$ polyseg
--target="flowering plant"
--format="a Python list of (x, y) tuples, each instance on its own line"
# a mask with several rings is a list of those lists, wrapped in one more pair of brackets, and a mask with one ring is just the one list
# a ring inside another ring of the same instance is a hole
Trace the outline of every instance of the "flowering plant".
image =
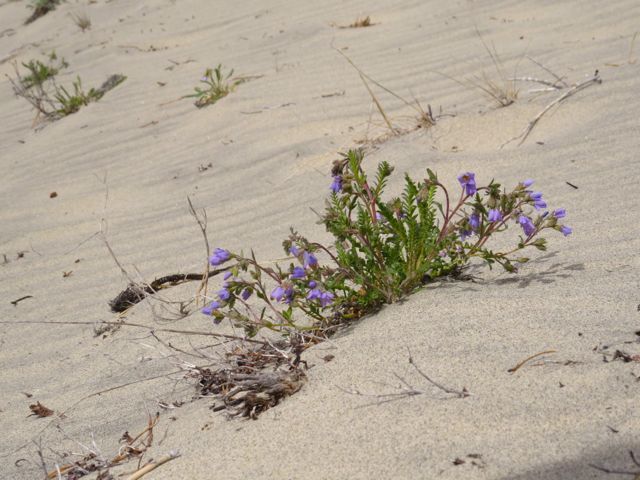
[[(290, 237), (282, 244), (294, 260), (286, 269), (261, 266), (252, 254), (249, 258), (217, 248), (209, 260), (213, 266), (232, 260), (237, 262), (227, 272), (217, 298), (203, 309), (203, 313), (213, 316), (215, 324), (226, 318), (243, 327), (250, 336), (263, 327), (287, 333), (310, 331), (325, 334), (329, 328), (346, 320), (373, 311), (385, 303), (392, 303), (414, 291), (430, 279), (457, 274), (476, 256), (492, 266), (497, 263), (511, 273), (530, 259), (516, 255), (528, 247), (546, 250), (546, 240), (539, 236), (542, 231), (552, 229), (569, 236), (571, 228), (558, 223), (567, 214), (563, 208), (549, 211), (541, 193), (530, 190), (533, 180), (523, 180), (509, 192), (493, 180), (486, 186), (477, 186), (474, 172), (459, 174), (460, 194), (456, 202), (432, 170), (427, 169), (427, 178), (418, 183), (405, 174), (404, 192), (400, 197), (384, 200), (383, 193), (394, 168), (386, 162), (379, 163), (374, 181), (370, 182), (362, 167), (364, 156), (362, 150), (353, 150), (334, 162), (330, 197), (322, 221), (335, 239), (332, 248), (310, 242), (292, 230)], [(505, 231), (511, 222), (523, 230), (516, 245), (507, 251), (493, 251), (486, 246), (492, 234)], [(320, 265), (317, 256), (319, 252), (330, 259), (330, 265)], [(260, 301), (260, 309), (248, 300), (254, 292)], [(304, 315), (302, 320), (295, 317), (296, 311)]]

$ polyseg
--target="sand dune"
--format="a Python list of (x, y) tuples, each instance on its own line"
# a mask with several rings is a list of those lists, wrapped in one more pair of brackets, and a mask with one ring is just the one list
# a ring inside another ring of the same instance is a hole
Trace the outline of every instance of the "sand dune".
[[(25, 2), (5, 1), (0, 7), (0, 168), (0, 263), (1, 320), (26, 324), (0, 324), (0, 477), (18, 479), (43, 477), (36, 452), (39, 443), (52, 469), (58, 452), (77, 451), (94, 440), (104, 454), (116, 451), (121, 433), (142, 430), (159, 403), (192, 398), (194, 386), (172, 374), (180, 361), (200, 362), (165, 348), (143, 330), (123, 329), (104, 338), (94, 336), (92, 325), (47, 325), (27, 322), (97, 322), (114, 319), (106, 303), (127, 283), (97, 233), (101, 228), (122, 265), (136, 278), (147, 280), (169, 273), (201, 270), (206, 257), (199, 230), (189, 213), (186, 198), (208, 212), (211, 244), (239, 251), (254, 248), (259, 259), (280, 258), (282, 240), (292, 225), (313, 239), (329, 239), (309, 208), (321, 209), (329, 187), (331, 159), (360, 141), (386, 132), (357, 73), (334, 49), (340, 49), (371, 77), (401, 95), (443, 114), (433, 128), (414, 130), (376, 145), (368, 155), (368, 167), (383, 159), (419, 178), (428, 166), (453, 186), (458, 173), (472, 169), (480, 180), (498, 179), (508, 185), (530, 177), (555, 205), (566, 207), (574, 235), (550, 238), (549, 251), (535, 255), (517, 276), (475, 267), (476, 282), (444, 282), (431, 285), (401, 304), (389, 306), (307, 353), (309, 381), (300, 392), (254, 421), (227, 418), (200, 400), (162, 414), (151, 457), (177, 450), (183, 455), (155, 470), (146, 478), (434, 478), (531, 479), (613, 478), (588, 464), (636, 470), (626, 451), (639, 448), (638, 363), (606, 362), (593, 348), (604, 345), (638, 354), (639, 259), (638, 134), (640, 46), (630, 50), (640, 12), (638, 2), (400, 2), (209, 2), (202, 0), (104, 1), (67, 3), (27, 26)], [(58, 78), (68, 85), (79, 75), (86, 86), (98, 86), (109, 74), (123, 73), (128, 79), (98, 101), (61, 120), (32, 129), (34, 114), (25, 101), (14, 96), (6, 75), (13, 76), (12, 59), (22, 63), (54, 51), (71, 64)], [(575, 84), (600, 71), (602, 80), (545, 115), (522, 146), (502, 144), (522, 131), (558, 92), (529, 93), (537, 84), (521, 83), (518, 101), (502, 109), (472, 84), (484, 73), (497, 80), (497, 73), (480, 39), (496, 47), (506, 76), (550, 78), (529, 56)], [(199, 110), (183, 96), (192, 92), (205, 69), (219, 64), (256, 77), (213, 106)], [(425, 394), (377, 405), (375, 398), (346, 393), (353, 388), (372, 395), (397, 391), (399, 374)], [(406, 129), (414, 127), (413, 110), (382, 90), (376, 90), (391, 119)], [(460, 400), (433, 388), (409, 367), (407, 349), (426, 373), (453, 388), (467, 388), (471, 396)], [(156, 326), (163, 303), (149, 300), (132, 309), (127, 321)], [(525, 366), (512, 375), (506, 371), (526, 357), (545, 350), (556, 350), (543, 366)], [(169, 324), (181, 328), (214, 329), (198, 311)], [(179, 301), (194, 295), (195, 283), (168, 289), (162, 298)], [(36, 400), (64, 415), (41, 419), (26, 416)], [(92, 29), (81, 33), (69, 15), (85, 12), (92, 20)], [(368, 14), (376, 24), (366, 29), (336, 29)], [(88, 398), (93, 393), (152, 377), (158, 377)], [(187, 339), (175, 335), (164, 338), (188, 347)], [(113, 472), (136, 470), (132, 462)], [(9, 302), (26, 295), (33, 295), (15, 306)], [(390, 190), (401, 188), (399, 174)]]

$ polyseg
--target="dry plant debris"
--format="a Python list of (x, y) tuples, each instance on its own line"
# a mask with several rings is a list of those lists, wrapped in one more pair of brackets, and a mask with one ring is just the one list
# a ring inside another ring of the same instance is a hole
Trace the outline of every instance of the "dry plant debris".
[(367, 17), (357, 19), (355, 22), (348, 26), (351, 28), (361, 28), (368, 27), (374, 25), (375, 25), (371, 20), (370, 16), (365, 16)]
[(341, 29), (356, 28), (364, 28), (376, 25), (376, 23), (373, 23), (369, 15), (365, 17), (360, 17), (356, 19), (356, 21), (348, 25), (339, 25), (333, 24), (333, 26), (336, 26)]
[[(153, 416), (149, 416), (147, 427), (137, 435), (132, 437), (128, 432), (124, 433), (120, 440), (121, 445), (117, 454), (109, 459), (105, 458), (97, 452), (90, 450), (86, 455), (76, 462), (57, 465), (55, 469), (47, 472), (47, 479), (53, 479), (76, 480), (94, 472), (99, 472), (98, 478), (109, 478), (109, 469), (134, 458), (139, 458), (138, 471), (145, 470), (140, 476), (129, 476), (129, 479), (138, 478), (161, 464), (159, 460), (148, 465), (155, 465), (152, 469), (147, 466), (140, 468), (143, 456), (152, 445), (154, 437), (153, 430), (159, 421), (159, 412)], [(180, 455), (172, 452), (168, 455), (172, 457), (167, 459), (163, 463)]]
[(82, 33), (91, 28), (92, 23), (89, 17), (86, 13), (80, 13), (76, 14), (70, 14), (74, 24), (81, 29)]
[(554, 350), (548, 350), (546, 351), (540, 352), (530, 356), (519, 362), (518, 364), (511, 368), (506, 371), (509, 373), (514, 373), (522, 367), (531, 360), (535, 358), (537, 358), (544, 355), (556, 353), (558, 351)]
[(295, 345), (291, 348), (293, 359), (284, 350), (285, 345), (269, 344), (253, 349), (239, 345), (227, 355), (228, 364), (214, 370), (207, 368), (194, 368), (194, 374), (198, 379), (198, 390), (200, 396), (208, 397), (214, 395), (221, 399), (222, 403), (211, 407), (214, 411), (226, 410), (230, 416), (238, 416), (256, 419), (259, 414), (276, 405), (284, 398), (298, 392), (306, 380), (306, 375), (300, 367), (300, 354), (305, 347), (301, 344)]
[(32, 413), (28, 416), (33, 416), (33, 415), (37, 416), (41, 418), (52, 416), (54, 413), (54, 411), (50, 409), (43, 405), (38, 401), (36, 404), (31, 404), (29, 407)]
[[(589, 464), (589, 466), (595, 469), (608, 474), (624, 475), (633, 476), (633, 479), (636, 480), (640, 477), (640, 469), (634, 470), (630, 470), (612, 469), (600, 466), (593, 464)], [(636, 458), (634, 453), (631, 450), (628, 452), (633, 463), (636, 467), (640, 467), (640, 461)]]
[[(393, 137), (403, 135), (418, 129), (427, 129), (436, 125), (437, 118), (432, 111), (431, 105), (427, 105), (427, 110), (424, 109), (416, 98), (412, 103), (369, 76), (355, 64), (351, 58), (337, 48), (333, 47), (358, 73), (373, 102), (384, 122), (388, 130), (388, 132), (371, 140), (367, 138), (357, 143), (363, 144), (376, 145), (384, 142)], [(414, 125), (410, 128), (402, 128), (393, 124), (371, 87), (369, 83), (373, 84), (387, 93), (399, 100), (417, 113)]]
[(227, 267), (210, 271), (204, 274), (191, 273), (187, 274), (172, 274), (161, 277), (155, 280), (148, 285), (131, 283), (112, 300), (108, 303), (112, 311), (116, 313), (122, 312), (141, 301), (148, 295), (156, 293), (159, 290), (166, 287), (166, 284), (175, 285), (188, 281), (200, 280), (207, 279), (213, 276), (226, 271)]
[[(602, 80), (597, 69), (592, 77), (575, 85), (546, 106), (543, 110), (534, 117), (520, 134), (512, 138), (501, 145), (500, 149), (512, 142), (518, 140), (518, 146), (522, 145), (543, 116), (553, 107), (560, 104), (573, 95), (590, 86), (596, 84), (601, 84)], [(554, 89), (558, 89), (558, 87), (554, 87)]]
[(49, 12), (55, 9), (60, 2), (60, 0), (32, 0), (30, 5), (28, 5), (29, 8), (33, 8), (33, 12), (28, 18), (25, 22), (25, 25), (31, 23), (37, 19), (45, 15)]
[[(418, 389), (412, 385), (403, 377), (394, 372), (394, 377), (402, 383), (397, 388), (397, 392), (382, 394), (369, 394), (363, 393), (356, 389), (346, 390), (348, 389), (340, 389), (345, 392), (351, 394), (375, 399), (372, 405), (377, 405), (415, 396), (426, 394), (426, 391)], [(469, 392), (464, 386), (461, 390), (453, 389), (435, 381), (422, 371), (415, 362), (409, 351), (409, 363), (421, 377), (429, 383), (445, 393), (461, 399), (471, 396)]]

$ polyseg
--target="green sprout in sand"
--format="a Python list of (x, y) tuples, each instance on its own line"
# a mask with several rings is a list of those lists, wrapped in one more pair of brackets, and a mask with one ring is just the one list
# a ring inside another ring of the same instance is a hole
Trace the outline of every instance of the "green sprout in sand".
[(184, 96), (183, 98), (196, 98), (195, 104), (199, 109), (215, 103), (229, 94), (234, 91), (237, 86), (246, 81), (246, 78), (232, 78), (234, 71), (233, 69), (225, 75), (222, 70), (222, 64), (219, 64), (215, 69), (208, 68), (204, 74), (200, 81), (206, 87), (195, 87), (196, 93)]

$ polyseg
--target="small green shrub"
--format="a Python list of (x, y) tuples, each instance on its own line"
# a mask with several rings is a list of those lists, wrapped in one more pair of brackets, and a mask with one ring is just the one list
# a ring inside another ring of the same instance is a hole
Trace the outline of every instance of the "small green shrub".
[(59, 107), (56, 112), (61, 116), (65, 116), (76, 112), (83, 106), (85, 106), (94, 101), (98, 100), (103, 96), (96, 89), (92, 88), (87, 92), (83, 90), (80, 77), (77, 77), (73, 84), (73, 94), (69, 93), (65, 87), (61, 86), (57, 86), (54, 95), (55, 100), (59, 103)]
[(21, 63), (30, 73), (22, 77), (22, 84), (27, 90), (35, 85), (41, 86), (48, 80), (56, 76), (59, 72), (61, 70), (68, 67), (68, 64), (63, 57), (57, 64), (53, 64), (58, 58), (55, 52), (51, 52), (48, 57), (50, 62), (46, 64), (38, 60), (31, 60), (27, 63)]
[(196, 98), (195, 104), (199, 109), (215, 103), (235, 90), (235, 88), (246, 80), (242, 78), (232, 79), (234, 71), (233, 69), (225, 75), (222, 71), (222, 65), (220, 64), (214, 69), (210, 68), (206, 70), (200, 82), (206, 85), (206, 87), (195, 87), (195, 94), (186, 95), (184, 98)]
[[(29, 102), (37, 112), (36, 121), (42, 117), (46, 120), (52, 121), (76, 112), (82, 107), (99, 100), (107, 92), (126, 80), (125, 76), (117, 74), (111, 76), (98, 88), (92, 88), (85, 93), (79, 76), (73, 83), (71, 91), (63, 86), (57, 84), (55, 77), (58, 72), (58, 68), (63, 68), (68, 66), (64, 59), (59, 66), (46, 65), (38, 61), (32, 60), (22, 65), (30, 72), (24, 77), (20, 72), (15, 62), (14, 67), (16, 74), (15, 78), (8, 77), (13, 87), (15, 95), (23, 98)], [(56, 59), (55, 54), (51, 54), (50, 59)]]

